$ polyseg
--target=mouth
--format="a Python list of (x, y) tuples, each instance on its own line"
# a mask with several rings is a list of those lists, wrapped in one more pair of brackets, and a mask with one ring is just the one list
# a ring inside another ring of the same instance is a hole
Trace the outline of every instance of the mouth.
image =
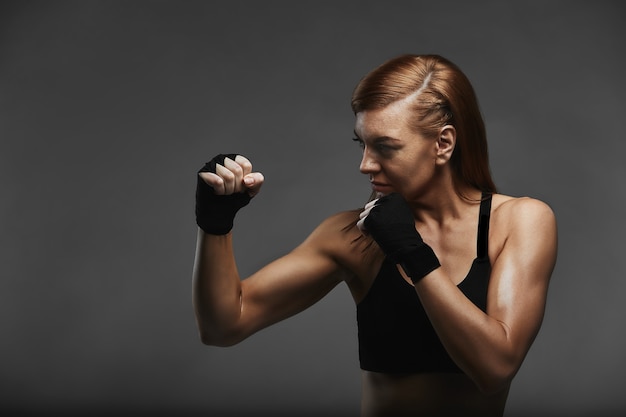
[(392, 187), (388, 184), (375, 181), (370, 181), (371, 186), (374, 191), (380, 194), (388, 194), (392, 191)]

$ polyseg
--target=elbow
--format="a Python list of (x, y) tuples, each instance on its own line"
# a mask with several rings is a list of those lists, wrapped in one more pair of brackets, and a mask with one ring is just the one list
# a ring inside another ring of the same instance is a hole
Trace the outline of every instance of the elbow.
[(228, 347), (233, 346), (239, 343), (244, 338), (238, 337), (235, 333), (229, 332), (220, 332), (213, 329), (199, 329), (199, 337), (202, 344), (207, 346), (224, 347)]
[(203, 345), (221, 347), (230, 347), (242, 341), (245, 337), (244, 332), (236, 318), (231, 318), (227, 320), (228, 315), (223, 314), (219, 320), (215, 318), (216, 314), (202, 314), (198, 311), (196, 314), (196, 326), (200, 341)]
[(200, 340), (203, 345), (207, 346), (226, 347), (228, 346), (223, 339), (219, 338), (212, 334), (208, 332), (200, 332), (199, 335)]
[(207, 346), (224, 347), (229, 347), (237, 344), (239, 342), (225, 337), (218, 337), (212, 334), (201, 332), (200, 335), (200, 340), (202, 344)]
[(512, 377), (495, 377), (491, 378), (486, 378), (483, 380), (477, 382), (477, 386), (481, 392), (486, 395), (494, 395), (504, 390), (508, 389), (512, 380)]
[(483, 372), (474, 379), (479, 390), (486, 395), (493, 395), (508, 389), (517, 371), (518, 367), (510, 365), (510, 366), (504, 365), (494, 369), (488, 370)]

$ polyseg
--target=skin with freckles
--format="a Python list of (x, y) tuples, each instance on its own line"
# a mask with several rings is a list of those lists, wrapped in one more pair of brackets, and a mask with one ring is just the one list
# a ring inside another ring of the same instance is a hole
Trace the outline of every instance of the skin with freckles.
[(418, 199), (420, 194), (428, 192), (429, 188), (436, 186), (444, 178), (437, 178), (447, 172), (438, 168), (448, 161), (454, 148), (455, 128), (447, 125), (442, 131), (440, 141), (427, 140), (413, 131), (409, 124), (410, 113), (406, 108), (411, 106), (411, 95), (409, 97), (391, 104), (383, 109), (356, 113), (355, 139), (362, 147), (364, 152), (360, 168), (361, 172), (368, 175), (375, 191), (384, 194), (399, 192), (407, 201)]
[[(435, 137), (426, 137), (412, 128), (408, 116), (415, 97), (408, 97), (381, 108), (356, 113), (355, 135), (363, 154), (360, 170), (372, 184), (372, 190), (382, 196), (394, 192), (402, 195), (413, 211), (416, 227), (423, 239), (435, 252), (442, 265), (413, 285), (446, 351), (464, 373), (460, 374), (413, 374), (395, 375), (362, 371), (362, 416), (441, 415), (502, 416), (511, 381), (521, 365), (541, 326), (550, 277), (556, 261), (557, 233), (554, 214), (547, 204), (529, 197), (517, 198), (500, 194), (493, 194), (489, 236), (489, 257), (492, 268), (488, 291), (486, 312), (478, 309), (456, 286), (466, 275), (476, 255), (477, 225), (481, 191), (468, 185), (460, 190), (454, 184), (450, 161), (457, 145), (457, 129), (449, 124), (442, 126)], [(199, 231), (193, 277), (193, 300), (200, 337), (205, 345), (232, 346), (260, 330), (304, 310), (319, 300), (340, 283), (347, 284), (356, 304), (365, 297), (385, 257), (375, 243), (364, 250), (371, 241), (363, 224), (373, 202), (360, 209), (338, 213), (324, 220), (297, 248), (247, 277), (239, 277), (232, 247), (232, 234), (217, 236)], [(258, 193), (265, 180), (245, 157), (237, 156), (234, 161), (227, 158), (215, 173), (200, 173), (201, 177), (221, 195), (239, 192)], [(398, 265), (407, 282), (411, 282)]]

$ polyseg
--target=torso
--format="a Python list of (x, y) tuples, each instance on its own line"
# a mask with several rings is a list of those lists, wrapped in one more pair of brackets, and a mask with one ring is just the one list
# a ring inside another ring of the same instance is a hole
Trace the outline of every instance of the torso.
[[(341, 232), (336, 241), (334, 252), (340, 263), (349, 271), (345, 280), (356, 303), (364, 299), (373, 283), (384, 260), (384, 255), (373, 241), (362, 236), (356, 226), (348, 230)], [(478, 203), (475, 210), (467, 215), (467, 219), (462, 228), (455, 227), (455, 233), (445, 237), (431, 234), (418, 224), (417, 227), (425, 242), (431, 246), (439, 258), (443, 268), (448, 276), (452, 277), (455, 285), (460, 284), (467, 274), (476, 256), (477, 221)], [(506, 239), (507, 227), (507, 206), (519, 199), (495, 193), (492, 198), (492, 203), (489, 236), (489, 258), (492, 264), (500, 252)], [(356, 224), (360, 210), (342, 212), (334, 223), (339, 229), (351, 223)]]
[(508, 394), (508, 388), (492, 395), (483, 394), (465, 374), (441, 373), (394, 375), (366, 371), (362, 371), (362, 417), (403, 416), (472, 416), (491, 417), (502, 416), (504, 411)]
[[(508, 392), (506, 389), (494, 395), (486, 395), (481, 393), (473, 382), (464, 373), (422, 373), (406, 374), (401, 376), (379, 372), (362, 371), (363, 395), (363, 415), (379, 416), (388, 415), (400, 415), (404, 412), (411, 415), (453, 415), (461, 410), (463, 415), (502, 416)], [(449, 235), (438, 235), (417, 224), (417, 227), (425, 241), (434, 249), (447, 273), (457, 286), (465, 278), (476, 256), (476, 247), (478, 204), (475, 209), (461, 222), (452, 227)], [(384, 256), (378, 247), (368, 239), (359, 238), (360, 232), (355, 227), (345, 232), (341, 242), (349, 243), (339, 255), (339, 260), (351, 273), (346, 282), (357, 304), (364, 299), (372, 285), (384, 260)], [(506, 226), (501, 219), (507, 215), (500, 216), (501, 206), (513, 198), (494, 194), (492, 204), (489, 238), (489, 258), (492, 262), (501, 250), (506, 238)], [(342, 216), (344, 220), (358, 218), (358, 211), (346, 213)]]

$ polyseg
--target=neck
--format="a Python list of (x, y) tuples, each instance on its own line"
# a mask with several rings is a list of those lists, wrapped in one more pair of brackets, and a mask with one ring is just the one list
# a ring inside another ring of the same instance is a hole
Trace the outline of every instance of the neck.
[(451, 185), (447, 187), (434, 187), (428, 192), (416, 199), (408, 201), (413, 210), (415, 218), (420, 222), (428, 223), (432, 222), (442, 224), (451, 220), (459, 219), (466, 213), (469, 206), (473, 206), (479, 203), (481, 198), (481, 191), (468, 186), (458, 191)]

